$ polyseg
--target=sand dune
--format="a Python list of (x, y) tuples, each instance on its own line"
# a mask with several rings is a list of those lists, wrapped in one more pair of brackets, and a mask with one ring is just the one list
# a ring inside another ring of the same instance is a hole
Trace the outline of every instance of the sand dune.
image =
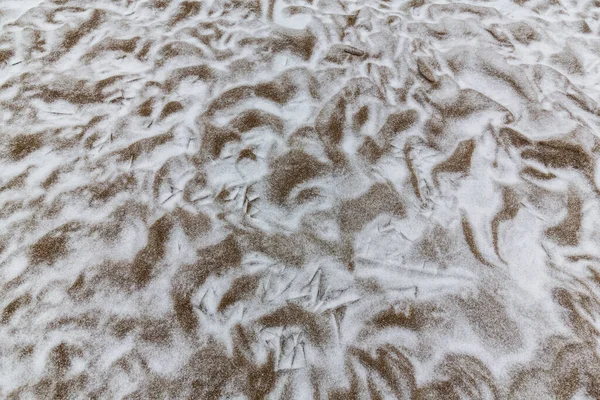
[(0, 11), (0, 398), (151, 399), (600, 399), (600, 168), (597, 162), (600, 151), (600, 2), (592, 0), (473, 0), (466, 2), (375, 0), (3, 0)]

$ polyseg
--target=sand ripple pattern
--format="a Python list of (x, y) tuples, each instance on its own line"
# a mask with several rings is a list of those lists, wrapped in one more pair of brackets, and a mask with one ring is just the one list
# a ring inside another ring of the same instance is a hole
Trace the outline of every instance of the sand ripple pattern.
[(0, 398), (11, 399), (545, 399), (600, 399), (600, 140), (600, 2), (593, 0), (500, 0), (457, 2), (377, 0), (2, 0), (0, 12)]

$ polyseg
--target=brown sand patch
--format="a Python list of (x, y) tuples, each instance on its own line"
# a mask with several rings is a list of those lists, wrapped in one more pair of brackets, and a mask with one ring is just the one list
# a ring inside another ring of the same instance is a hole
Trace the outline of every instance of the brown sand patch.
[(14, 137), (10, 139), (8, 146), (8, 152), (11, 159), (15, 161), (21, 160), (30, 154), (34, 152), (42, 147), (44, 143), (42, 138), (42, 134), (22, 134)]

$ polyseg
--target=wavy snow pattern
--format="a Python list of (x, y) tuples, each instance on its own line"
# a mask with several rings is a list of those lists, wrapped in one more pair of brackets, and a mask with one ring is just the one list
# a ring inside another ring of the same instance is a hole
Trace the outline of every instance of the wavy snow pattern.
[(600, 399), (600, 211), (599, 181), (600, 127), (600, 5), (594, 0), (471, 0), (465, 3), (385, 0), (52, 0), (7, 0), (0, 2), (0, 319), (0, 398), (245, 399)]

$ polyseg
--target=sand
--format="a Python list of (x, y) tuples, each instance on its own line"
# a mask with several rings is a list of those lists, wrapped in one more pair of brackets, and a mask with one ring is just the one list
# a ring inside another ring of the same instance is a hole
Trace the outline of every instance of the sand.
[(541, 399), (600, 399), (600, 107), (600, 2), (592, 0), (470, 0), (465, 2), (374, 0), (3, 0), (0, 6), (0, 398), (11, 399)]

